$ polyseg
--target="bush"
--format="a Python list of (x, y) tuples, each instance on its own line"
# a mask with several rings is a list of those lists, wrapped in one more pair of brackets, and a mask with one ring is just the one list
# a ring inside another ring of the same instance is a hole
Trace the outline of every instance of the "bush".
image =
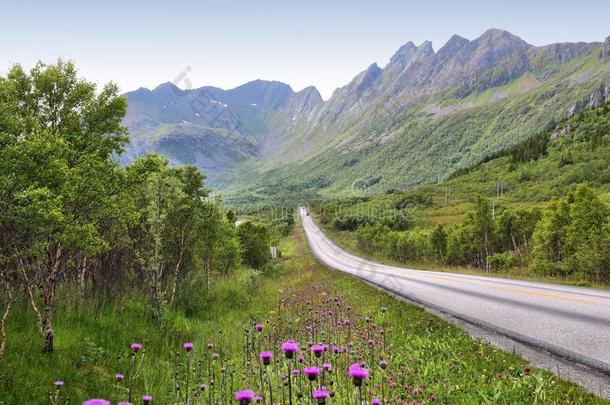
[(514, 253), (509, 251), (510, 252), (495, 253), (489, 256), (488, 261), (489, 259), (489, 264), (492, 270), (506, 270), (517, 266), (519, 262), (518, 257)]

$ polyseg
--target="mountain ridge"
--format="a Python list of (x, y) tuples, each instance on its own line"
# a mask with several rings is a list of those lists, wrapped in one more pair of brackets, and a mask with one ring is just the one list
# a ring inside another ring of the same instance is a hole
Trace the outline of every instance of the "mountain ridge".
[[(175, 163), (208, 163), (201, 168), (208, 171), (215, 186), (234, 191), (259, 188), (278, 181), (299, 184), (298, 176), (285, 174), (311, 171), (311, 181), (331, 190), (350, 188), (344, 181), (330, 180), (335, 177), (322, 167), (340, 156), (359, 163), (333, 168), (353, 179), (356, 172), (386, 171), (389, 166), (395, 167), (396, 176), (406, 176), (405, 186), (429, 177), (438, 177), (477, 160), (476, 154), (489, 155), (499, 148), (526, 138), (568, 112), (582, 107), (593, 91), (610, 76), (610, 37), (604, 42), (573, 42), (534, 46), (507, 31), (491, 28), (472, 41), (455, 34), (435, 52), (429, 40), (417, 45), (409, 40), (397, 50), (383, 68), (374, 62), (345, 85), (336, 89), (328, 100), (324, 100), (313, 85), (295, 93), (288, 84), (275, 81), (255, 80), (228, 90), (208, 86), (190, 90), (180, 90), (165, 82), (148, 93), (141, 89), (128, 93), (129, 110), (126, 122), (140, 143), (138, 153), (159, 149), (155, 139), (173, 143), (171, 161)], [(197, 138), (197, 151), (190, 142), (191, 153), (203, 155), (200, 159), (176, 156), (185, 138)], [(445, 150), (438, 158), (439, 167), (425, 175), (421, 156), (434, 156), (435, 150)], [(375, 183), (379, 187), (395, 184), (387, 172)], [(399, 160), (389, 162), (379, 155), (389, 147), (388, 156)], [(414, 159), (414, 168), (408, 169), (401, 159)], [(234, 148), (239, 152), (228, 155), (218, 148)], [(192, 117), (194, 104), (199, 115)], [(188, 136), (179, 132), (189, 127)], [(365, 150), (368, 156), (357, 159)]]

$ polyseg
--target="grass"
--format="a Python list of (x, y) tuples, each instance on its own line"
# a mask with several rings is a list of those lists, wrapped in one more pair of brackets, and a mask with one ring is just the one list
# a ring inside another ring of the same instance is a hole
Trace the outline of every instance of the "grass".
[[(210, 355), (205, 346), (208, 341), (220, 352), (224, 367), (236, 369), (236, 381), (215, 384), (216, 390), (225, 390), (225, 398), (232, 397), (232, 390), (257, 387), (259, 379), (268, 378), (274, 382), (276, 402), (287, 392), (280, 383), (279, 373), (285, 364), (277, 343), (292, 337), (301, 343), (301, 353), (308, 354), (306, 340), (333, 342), (348, 347), (344, 327), (335, 327), (326, 322), (331, 318), (318, 308), (340, 302), (346, 316), (352, 318), (354, 345), (350, 355), (366, 359), (371, 375), (364, 386), (364, 395), (384, 395), (390, 404), (405, 401), (452, 403), (607, 403), (575, 385), (561, 380), (547, 371), (532, 368), (519, 357), (498, 350), (417, 307), (394, 299), (357, 279), (322, 266), (309, 254), (302, 229), (298, 225), (293, 235), (281, 241), (281, 270), (263, 277), (244, 271), (226, 280), (218, 281), (210, 295), (187, 311), (170, 311), (166, 314), (167, 329), (161, 334), (150, 317), (146, 299), (135, 292), (131, 298), (116, 299), (97, 310), (92, 304), (80, 309), (71, 301), (72, 291), (60, 291), (63, 300), (56, 316), (57, 351), (49, 357), (39, 352), (40, 341), (27, 308), (22, 307), (11, 316), (9, 350), (0, 364), (0, 403), (45, 403), (55, 378), (65, 380), (64, 390), (71, 403), (79, 404), (85, 398), (114, 395), (113, 378), (116, 372), (126, 372), (130, 342), (137, 341), (144, 345), (142, 372), (137, 382), (136, 399), (144, 393), (153, 395), (156, 403), (177, 403), (172, 393), (174, 371), (178, 376), (184, 354), (180, 348), (183, 342), (192, 341), (195, 345), (192, 355), (194, 375), (201, 373), (202, 365)], [(343, 370), (351, 359), (347, 349), (332, 360), (335, 372), (326, 375), (328, 386), (337, 393), (331, 403), (350, 403), (357, 394)], [(279, 374), (258, 374), (257, 360), (251, 360), (244, 347), (244, 339), (251, 348), (259, 345), (274, 351), (274, 364)], [(367, 335), (385, 343), (371, 363), (367, 351), (373, 349), (366, 342)], [(260, 336), (247, 331), (254, 322), (265, 320), (265, 330)], [(307, 380), (294, 378), (295, 389), (309, 393)], [(380, 357), (385, 355), (390, 365), (385, 372), (374, 366)], [(317, 332), (309, 332), (309, 325), (316, 325)]]
[(563, 381), (545, 370), (533, 369), (520, 357), (500, 351), (480, 340), (471, 338), (467, 333), (416, 306), (401, 302), (353, 277), (326, 268), (318, 263), (306, 249), (302, 229), (297, 229), (294, 241), (296, 254), (289, 262), (290, 266), (298, 268), (298, 274), (310, 274), (316, 284), (324, 286), (328, 295), (336, 294), (363, 314), (378, 314), (381, 307), (389, 308), (383, 321), (394, 357), (390, 361), (391, 366), (402, 371), (402, 380), (394, 381), (401, 398), (429, 402), (429, 393), (434, 393), (439, 402), (456, 404), (469, 403), (608, 403), (595, 397), (574, 384)]
[(48, 394), (54, 390), (52, 384), (57, 378), (65, 381), (64, 394), (74, 403), (106, 393), (112, 387), (115, 373), (126, 373), (130, 343), (139, 341), (144, 347), (144, 359), (139, 387), (136, 391), (140, 395), (148, 393), (154, 395), (157, 403), (168, 403), (171, 394), (174, 351), (188, 340), (202, 346), (209, 341), (223, 341), (227, 352), (240, 351), (239, 340), (234, 337), (241, 334), (242, 327), (251, 317), (259, 318), (277, 303), (279, 295), (277, 291), (284, 282), (280, 273), (252, 279), (251, 271), (244, 271), (226, 280), (217, 280), (210, 296), (205, 300), (203, 291), (200, 296), (203, 301), (194, 314), (173, 310), (166, 311), (166, 329), (162, 334), (152, 319), (147, 296), (134, 290), (129, 298), (116, 298), (97, 310), (93, 301), (81, 309), (71, 300), (74, 294), (69, 291), (62, 291), (54, 322), (56, 351), (51, 355), (41, 354), (42, 341), (37, 332), (30, 308), (24, 305), (17, 307), (11, 316), (8, 327), (9, 340), (7, 353), (0, 363), (0, 404), (34, 403), (48, 403)]

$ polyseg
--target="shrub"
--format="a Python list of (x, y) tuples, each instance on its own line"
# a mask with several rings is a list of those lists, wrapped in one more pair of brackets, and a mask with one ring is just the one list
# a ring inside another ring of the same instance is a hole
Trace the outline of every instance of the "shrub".
[(518, 258), (513, 252), (509, 251), (510, 252), (495, 253), (489, 256), (488, 261), (489, 259), (489, 264), (492, 270), (504, 270), (512, 268), (517, 266), (519, 262)]

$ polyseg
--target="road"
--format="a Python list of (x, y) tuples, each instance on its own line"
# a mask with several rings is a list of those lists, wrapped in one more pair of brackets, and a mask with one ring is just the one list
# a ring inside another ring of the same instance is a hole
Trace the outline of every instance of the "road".
[(310, 248), (316, 258), (328, 267), (351, 274), (407, 299), (509, 337), (519, 342), (554, 354), (572, 362), (578, 362), (610, 377), (610, 292), (594, 289), (462, 274), (418, 270), (379, 264), (347, 253), (330, 240), (306, 212), (305, 208), (300, 208), (300, 215)]

